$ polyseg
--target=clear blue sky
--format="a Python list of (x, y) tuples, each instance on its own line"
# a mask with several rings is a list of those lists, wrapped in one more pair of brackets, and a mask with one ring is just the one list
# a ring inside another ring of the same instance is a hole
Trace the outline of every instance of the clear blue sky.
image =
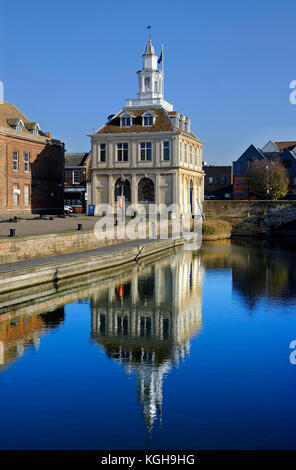
[(261, 146), (270, 139), (281, 140), (296, 140), (296, 106), (289, 103), (289, 83), (296, 78), (295, 55), (295, 28), (296, 6), (295, 0), (246, 0), (241, 2), (229, 0), (188, 1), (162, 0), (141, 1), (129, 0), (114, 0), (110, 1), (90, 0), (13, 1), (1, 0), (1, 76), (5, 89), (5, 100), (14, 104), (31, 119), (39, 122), (44, 130), (51, 131), (54, 137), (64, 140), (68, 151), (89, 151), (89, 139), (86, 135), (102, 125), (108, 115), (121, 109), (126, 98), (136, 98), (137, 88), (136, 71), (141, 68), (141, 58), (147, 42), (147, 25), (152, 25), (152, 40), (158, 53), (163, 40), (165, 51), (165, 98), (174, 104), (175, 109), (191, 117), (193, 130), (204, 143), (204, 160), (218, 164), (229, 163), (238, 157), (250, 143)]

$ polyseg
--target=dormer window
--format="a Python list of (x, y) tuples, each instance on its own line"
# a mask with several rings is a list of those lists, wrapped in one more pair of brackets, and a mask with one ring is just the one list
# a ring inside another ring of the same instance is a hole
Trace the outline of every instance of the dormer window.
[(128, 112), (127, 114), (126, 112), (122, 114), (120, 119), (121, 127), (130, 127), (132, 124), (132, 117)]
[(155, 117), (151, 112), (147, 111), (142, 116), (142, 125), (145, 126), (153, 126), (155, 122)]
[(153, 124), (153, 116), (144, 116), (143, 121), (143, 125), (146, 126), (152, 126)]
[(127, 127), (131, 126), (131, 118), (129, 117), (123, 117), (122, 120), (122, 127)]
[(17, 131), (22, 131), (24, 126), (24, 124), (22, 120), (22, 119), (18, 118), (20, 119), (13, 119), (8, 121), (12, 121), (8, 123), (12, 126), (13, 130), (14, 129)]
[(39, 124), (36, 122), (29, 122), (25, 124), (26, 127), (29, 132), (34, 135), (39, 135), (39, 131), (41, 130)]

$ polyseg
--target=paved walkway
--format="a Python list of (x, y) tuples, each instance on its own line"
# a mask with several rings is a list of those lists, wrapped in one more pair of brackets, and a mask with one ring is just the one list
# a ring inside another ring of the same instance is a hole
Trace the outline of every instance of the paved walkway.
[(51, 264), (88, 257), (95, 256), (102, 254), (116, 252), (141, 245), (152, 243), (155, 243), (156, 240), (146, 239), (139, 239), (128, 242), (126, 242), (91, 250), (81, 252), (77, 252), (59, 255), (48, 257), (36, 258), (29, 260), (22, 261), (13, 263), (5, 264), (0, 265), (0, 273), (10, 272), (13, 271), (40, 266), (45, 266)]
[(54, 220), (50, 220), (50, 216), (47, 216), (46, 219), (42, 219), (37, 215), (31, 215), (23, 216), (24, 218), (15, 222), (8, 222), (9, 218), (14, 216), (11, 216), (0, 217), (0, 239), (9, 236), (9, 229), (15, 229), (17, 237), (21, 237), (39, 235), (44, 235), (54, 233), (65, 233), (75, 231), (77, 230), (77, 224), (80, 223), (83, 225), (83, 230), (93, 230), (95, 224), (100, 217), (94, 216), (89, 216), (85, 214), (75, 214), (61, 218), (56, 216), (52, 216)]

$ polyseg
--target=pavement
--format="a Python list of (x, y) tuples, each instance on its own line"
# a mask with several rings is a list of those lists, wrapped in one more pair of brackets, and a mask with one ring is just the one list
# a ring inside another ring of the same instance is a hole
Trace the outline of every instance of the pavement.
[(38, 235), (43, 235), (57, 233), (66, 233), (76, 231), (78, 223), (83, 224), (83, 230), (93, 230), (95, 223), (101, 218), (97, 216), (89, 216), (85, 214), (72, 214), (63, 218), (56, 216), (48, 216), (44, 219), (39, 217), (39, 215), (31, 214), (33, 215), (26, 215), (22, 217), (15, 222), (9, 222), (9, 218), (13, 219), (13, 215), (9, 216), (0, 216), (0, 239), (8, 237), (11, 229), (16, 229), (16, 237), (22, 237)]
[(0, 264), (0, 273), (10, 272), (24, 269), (33, 268), (40, 266), (44, 266), (56, 263), (74, 260), (76, 259), (78, 260), (83, 258), (106, 254), (107, 253), (113, 253), (142, 245), (151, 243), (155, 243), (156, 239), (138, 239), (127, 242), (119, 243), (118, 244), (80, 252), (76, 252), (70, 253), (47, 257), (35, 258), (28, 260), (5, 264)]

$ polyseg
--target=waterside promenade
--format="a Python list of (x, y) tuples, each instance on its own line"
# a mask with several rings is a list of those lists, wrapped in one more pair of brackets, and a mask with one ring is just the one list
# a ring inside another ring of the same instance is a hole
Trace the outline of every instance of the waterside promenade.
[(148, 258), (183, 245), (189, 241), (181, 238), (179, 239), (153, 240), (136, 240), (115, 245), (82, 252), (72, 253), (49, 257), (45, 257), (14, 263), (2, 264), (0, 267), (0, 294), (11, 292), (13, 294), (6, 299), (6, 306), (13, 305), (16, 290), (25, 288), (49, 282), (53, 282), (57, 284), (64, 279), (68, 279), (74, 276), (80, 276), (97, 271), (105, 271), (107, 276), (117, 271), (119, 266), (127, 265), (133, 263), (139, 263), (142, 258)]

